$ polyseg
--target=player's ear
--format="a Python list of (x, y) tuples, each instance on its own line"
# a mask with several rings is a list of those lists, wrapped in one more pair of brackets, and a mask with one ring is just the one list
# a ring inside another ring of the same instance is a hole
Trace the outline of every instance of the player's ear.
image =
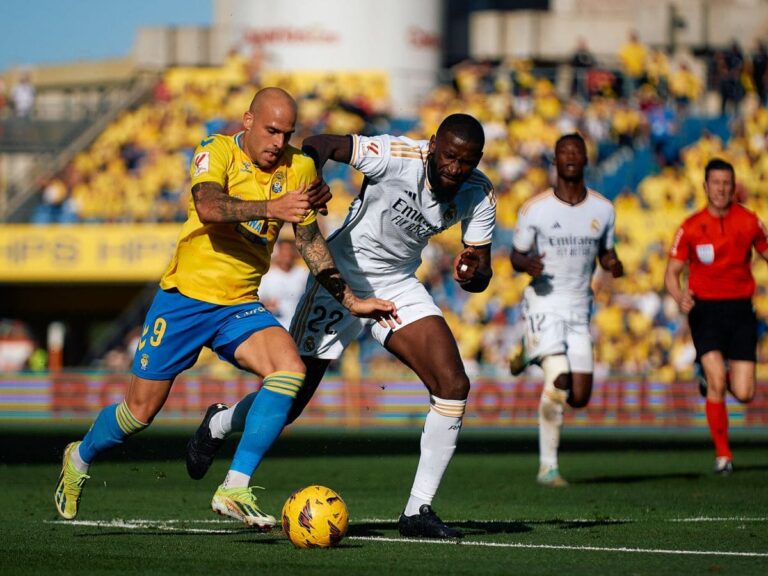
[(436, 140), (435, 135), (432, 135), (429, 141), (428, 152), (431, 155), (435, 153), (436, 144)]
[(250, 111), (246, 111), (244, 114), (243, 119), (243, 123), (244, 127), (246, 130), (250, 130), (252, 128), (253, 124), (254, 117), (252, 113)]

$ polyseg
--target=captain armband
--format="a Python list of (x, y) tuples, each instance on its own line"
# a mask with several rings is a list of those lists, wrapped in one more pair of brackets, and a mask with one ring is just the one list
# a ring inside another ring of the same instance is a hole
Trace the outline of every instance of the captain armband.
[(338, 269), (334, 267), (321, 270), (316, 275), (317, 280), (336, 300), (340, 302), (342, 301), (347, 284), (342, 278)]

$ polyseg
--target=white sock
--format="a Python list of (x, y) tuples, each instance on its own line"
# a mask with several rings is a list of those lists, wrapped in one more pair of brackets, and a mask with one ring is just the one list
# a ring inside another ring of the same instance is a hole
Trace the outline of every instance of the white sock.
[(70, 452), (70, 460), (79, 473), (87, 473), (89, 468), (89, 464), (84, 461), (81, 456), (79, 450), (79, 444), (77, 448)]
[(405, 516), (411, 516), (419, 513), (419, 508), (425, 504), (431, 505), (445, 471), (455, 451), (457, 440), (461, 427), (467, 400), (446, 400), (432, 396), (430, 409), (426, 417), (421, 438), (421, 451), (419, 463), (409, 499), (404, 512)]
[(244, 487), (248, 487), (250, 480), (250, 476), (243, 473), (232, 470), (229, 470), (222, 485), (226, 488)]
[(221, 411), (215, 414), (211, 419), (209, 423), (209, 429), (213, 438), (222, 439), (226, 438), (232, 430), (232, 421), (236, 404), (226, 410)]
[(539, 408), (539, 440), (540, 462), (540, 471), (558, 466), (558, 452), (564, 409), (563, 403), (552, 399), (545, 391), (541, 397)]

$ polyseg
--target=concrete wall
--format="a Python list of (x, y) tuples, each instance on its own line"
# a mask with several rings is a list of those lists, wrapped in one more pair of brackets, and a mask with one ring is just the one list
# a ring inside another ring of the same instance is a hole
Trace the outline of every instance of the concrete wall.
[[(644, 2), (625, 0), (554, 0), (550, 12), (519, 11), (511, 12), (476, 12), (471, 15), (470, 52), (474, 57), (530, 56), (549, 59), (565, 59), (570, 55), (579, 37), (585, 38), (591, 50), (603, 60), (614, 58), (631, 30), (636, 30), (643, 42), (652, 46), (666, 47), (674, 40), (676, 47), (681, 49), (720, 48), (737, 38), (744, 49), (750, 50), (758, 38), (768, 39), (768, 0), (648, 0)], [(685, 21), (685, 28), (671, 28), (673, 7)]]

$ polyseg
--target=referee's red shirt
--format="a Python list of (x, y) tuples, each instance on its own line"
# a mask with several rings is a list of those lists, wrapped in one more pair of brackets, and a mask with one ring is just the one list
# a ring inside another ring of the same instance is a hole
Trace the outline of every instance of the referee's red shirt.
[(689, 262), (689, 287), (696, 298), (704, 300), (738, 299), (751, 298), (755, 290), (755, 282), (751, 270), (752, 246), (761, 253), (768, 249), (768, 241), (765, 228), (754, 213), (735, 202), (724, 217), (715, 217), (705, 208), (686, 219), (678, 230), (670, 251), (670, 258)]

